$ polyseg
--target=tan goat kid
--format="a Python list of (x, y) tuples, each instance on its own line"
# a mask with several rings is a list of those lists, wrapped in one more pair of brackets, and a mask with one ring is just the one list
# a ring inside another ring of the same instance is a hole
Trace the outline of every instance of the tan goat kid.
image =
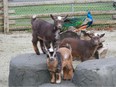
[(56, 50), (55, 48), (54, 52), (48, 52), (50, 51), (46, 49), (46, 47), (45, 47), (47, 55), (48, 59), (47, 57), (47, 63), (48, 69), (50, 73), (51, 77), (51, 83), (61, 83), (61, 78), (62, 80), (61, 73), (63, 70), (63, 79), (66, 80), (71, 80), (73, 76), (73, 70), (72, 59), (71, 48), (72, 47), (68, 46), (70, 48), (65, 47), (59, 48)]

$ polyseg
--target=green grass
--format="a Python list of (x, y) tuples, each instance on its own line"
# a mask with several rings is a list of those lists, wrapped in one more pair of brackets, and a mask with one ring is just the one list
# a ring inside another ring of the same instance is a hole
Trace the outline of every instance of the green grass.
[[(71, 5), (69, 4), (65, 4), (67, 5), (48, 5), (38, 6), (34, 6), (20, 7), (15, 7), (10, 9), (14, 9), (16, 12), (15, 16), (16, 15), (23, 15), (26, 14), (24, 15), (28, 14), (26, 15), (31, 14), (36, 14), (51, 13), (55, 13), (59, 12), (57, 13), (62, 12), (71, 12)], [(74, 10), (75, 12), (80, 11), (97, 10), (102, 11), (103, 10), (107, 11), (108, 10), (114, 10), (113, 6), (112, 8), (112, 3), (97, 3), (93, 4), (74, 4), (73, 7), (74, 5)]]
[[(31, 6), (21, 7), (17, 7), (9, 8), (15, 10), (16, 13), (11, 15), (27, 15), (38, 14), (53, 13), (69, 12), (73, 11), (71, 9), (71, 4), (67, 4), (65, 5), (51, 5), (35, 6)], [(112, 3), (93, 3), (89, 4), (76, 4), (72, 5), (74, 6), (74, 12), (81, 11), (89, 11), (87, 10), (94, 11), (105, 11), (114, 10), (113, 5), (112, 7)], [(19, 19), (17, 20), (16, 21), (16, 25), (14, 26), (21, 26), (19, 25), (24, 26), (29, 26), (30, 24), (30, 20), (28, 19)], [(93, 16), (93, 19), (96, 20), (108, 20), (112, 18), (112, 16), (110, 15), (101, 15), (97, 16)], [(78, 17), (80, 17), (79, 15)], [(12, 24), (11, 26), (13, 26)]]

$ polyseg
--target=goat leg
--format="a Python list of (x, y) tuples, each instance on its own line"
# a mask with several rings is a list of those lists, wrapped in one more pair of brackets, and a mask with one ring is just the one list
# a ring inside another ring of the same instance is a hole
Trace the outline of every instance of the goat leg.
[(50, 75), (51, 73), (51, 83), (55, 83), (55, 73), (51, 72)]
[(66, 67), (64, 67), (63, 70), (63, 80), (67, 80), (67, 76), (68, 76)]
[(97, 50), (94, 55), (95, 59), (99, 59), (99, 54)]
[(73, 67), (70, 63), (69, 66), (68, 64), (66, 68), (65, 66), (64, 73), (64, 80), (71, 80), (73, 76)]
[(70, 80), (74, 77), (73, 76), (74, 69), (72, 64), (71, 64), (67, 67), (69, 68), (67, 74), (68, 72), (68, 80)]
[(73, 77), (73, 69), (70, 69), (68, 72), (68, 80), (71, 80)]
[(40, 55), (40, 53), (37, 46), (37, 41), (35, 42), (32, 41), (33, 45), (33, 47), (37, 55)]
[(40, 42), (40, 46), (43, 53), (45, 54), (45, 50), (44, 46), (43, 42), (44, 43), (41, 39)]
[(87, 60), (86, 57), (81, 57), (80, 60), (81, 58), (81, 62), (83, 62)]
[(56, 83), (61, 83), (61, 73), (56, 73)]

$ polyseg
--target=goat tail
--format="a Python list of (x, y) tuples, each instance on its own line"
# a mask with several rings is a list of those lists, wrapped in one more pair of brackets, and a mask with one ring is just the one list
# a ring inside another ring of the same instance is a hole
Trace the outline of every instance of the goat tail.
[(67, 42), (66, 46), (72, 53), (72, 48), (70, 44), (68, 43)]
[(33, 22), (37, 17), (37, 15), (33, 15), (31, 21), (31, 25)]

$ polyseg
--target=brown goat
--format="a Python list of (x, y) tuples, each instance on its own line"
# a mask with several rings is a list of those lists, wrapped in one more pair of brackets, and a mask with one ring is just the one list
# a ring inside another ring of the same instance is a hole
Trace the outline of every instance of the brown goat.
[(97, 36), (92, 36), (88, 34), (88, 36), (92, 39), (88, 40), (83, 40), (72, 38), (66, 38), (61, 41), (60, 46), (61, 47), (65, 46), (67, 43), (71, 45), (72, 49), (72, 53), (73, 59), (74, 61), (74, 57), (80, 57), (77, 59), (80, 59), (83, 63), (83, 61), (88, 60), (93, 56), (94, 56), (94, 55), (98, 48), (100, 43), (102, 43), (101, 39), (99, 39), (105, 35), (106, 34), (102, 34)]
[(73, 76), (73, 72), (72, 57), (71, 50), (70, 46), (68, 46), (69, 48), (66, 47), (58, 48), (58, 50), (54, 50), (54, 52), (49, 52), (45, 46), (47, 53), (46, 51), (47, 55), (48, 59), (47, 57), (47, 63), (48, 69), (51, 75), (51, 83), (61, 83), (61, 73), (63, 70), (63, 79), (66, 80), (71, 80)]
[[(92, 31), (88, 31), (82, 30), (79, 32), (78, 33), (73, 31), (72, 30), (76, 29), (71, 27), (70, 30), (65, 31), (60, 33), (60, 38), (59, 43), (65, 38), (75, 38), (83, 40), (90, 40), (91, 39), (88, 35), (95, 36), (99, 33), (96, 33)], [(99, 54), (100, 50), (101, 50), (104, 48), (103, 43), (100, 43), (97, 49), (97, 50), (94, 55), (95, 59), (99, 59), (100, 57), (100, 52)], [(105, 58), (105, 53), (104, 56)], [(106, 49), (106, 48), (105, 47), (105, 49)], [(103, 51), (104, 51), (105, 50), (103, 50)]]
[[(108, 47), (104, 47), (103, 43), (99, 43), (99, 45), (94, 55), (95, 58), (98, 59), (100, 58), (100, 54), (104, 52), (106, 53), (107, 53), (107, 48)], [(88, 40), (92, 39), (89, 37), (88, 38), (89, 35), (94, 36), (100, 35), (99, 34), (93, 31), (82, 31), (80, 32), (84, 35), (81, 35), (81, 39)], [(104, 55), (104, 56), (101, 57), (105, 57), (105, 53)], [(106, 52), (105, 52), (105, 51), (106, 51)]]
[(44, 50), (43, 41), (47, 42), (46, 43), (47, 48), (50, 48), (50, 43), (54, 44), (53, 45), (53, 47), (56, 41), (59, 37), (59, 33), (62, 27), (62, 25), (64, 21), (67, 17), (67, 16), (63, 18), (64, 17), (58, 16), (56, 16), (50, 15), (53, 20), (54, 20), (54, 24), (52, 24), (43, 20), (36, 18), (36, 16), (33, 16), (32, 21), (31, 19), (32, 29), (32, 38), (33, 36), (32, 40), (33, 46), (35, 51), (38, 56), (40, 53), (37, 46), (37, 42), (40, 41), (40, 46), (43, 52), (44, 53), (45, 53)]

